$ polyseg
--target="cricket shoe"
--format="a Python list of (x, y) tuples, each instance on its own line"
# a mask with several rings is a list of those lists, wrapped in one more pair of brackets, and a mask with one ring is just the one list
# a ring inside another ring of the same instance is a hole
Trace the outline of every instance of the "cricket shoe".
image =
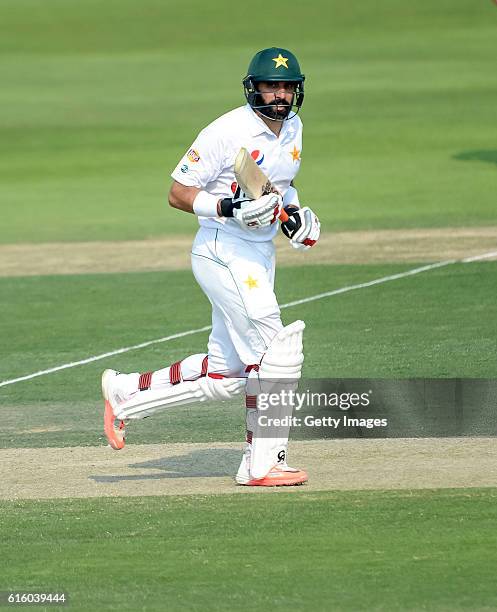
[(304, 484), (308, 479), (307, 473), (299, 469), (289, 467), (286, 462), (275, 465), (264, 478), (256, 479), (251, 478), (249, 470), (251, 450), (249, 446), (245, 451), (238, 471), (235, 480), (239, 485), (250, 486), (263, 486), (267, 487), (282, 486), (296, 486)]
[(125, 376), (120, 373), (111, 369), (106, 369), (102, 375), (102, 392), (105, 403), (104, 414), (104, 431), (110, 446), (115, 450), (121, 450), (125, 445), (125, 421), (116, 419), (115, 412), (117, 406), (125, 400), (121, 391), (118, 378)]
[(260, 479), (252, 479), (245, 483), (239, 483), (248, 486), (263, 486), (267, 487), (280, 486), (296, 486), (304, 484), (308, 479), (307, 473), (305, 471), (290, 467), (285, 464), (283, 465), (277, 465), (272, 468), (266, 476)]

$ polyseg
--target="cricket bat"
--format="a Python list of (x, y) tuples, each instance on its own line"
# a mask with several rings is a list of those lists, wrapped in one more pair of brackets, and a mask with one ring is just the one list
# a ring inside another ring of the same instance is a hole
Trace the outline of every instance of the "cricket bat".
[[(247, 149), (242, 147), (239, 152), (235, 160), (234, 169), (236, 181), (245, 194), (250, 198), (256, 199), (266, 194), (273, 192), (278, 193), (271, 183), (251, 156)], [(279, 217), (280, 221), (285, 222), (289, 218), (286, 212), (282, 210)]]

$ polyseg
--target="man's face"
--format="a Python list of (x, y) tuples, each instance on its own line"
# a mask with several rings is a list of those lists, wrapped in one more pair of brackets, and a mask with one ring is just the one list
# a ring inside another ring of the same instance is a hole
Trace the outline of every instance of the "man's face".
[(257, 88), (261, 96), (263, 103), (271, 105), (271, 110), (274, 118), (284, 119), (288, 114), (290, 109), (289, 108), (292, 103), (293, 97), (296, 90), (296, 83), (281, 81), (279, 82), (260, 82), (257, 84)]

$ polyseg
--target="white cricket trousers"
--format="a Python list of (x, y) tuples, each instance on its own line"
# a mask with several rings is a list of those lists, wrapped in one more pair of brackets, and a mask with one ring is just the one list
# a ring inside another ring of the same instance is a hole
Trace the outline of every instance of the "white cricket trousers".
[(194, 276), (212, 305), (212, 329), (208, 344), (209, 372), (222, 374), (226, 376), (244, 376), (247, 366), (259, 363), (264, 353), (274, 337), (283, 327), (280, 316), (280, 311), (274, 291), (275, 249), (272, 241), (260, 242), (247, 241), (222, 230), (200, 227), (193, 244), (191, 257)]

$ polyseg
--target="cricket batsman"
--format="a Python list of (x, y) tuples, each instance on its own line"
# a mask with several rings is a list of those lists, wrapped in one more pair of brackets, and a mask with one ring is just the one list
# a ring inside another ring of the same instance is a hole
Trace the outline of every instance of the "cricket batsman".
[[(191, 259), (193, 275), (212, 305), (212, 328), (206, 353), (191, 355), (165, 368), (152, 372), (125, 374), (109, 369), (102, 374), (102, 389), (105, 402), (104, 429), (110, 446), (118, 451), (125, 445), (125, 424), (170, 407), (195, 402), (226, 400), (246, 392), (246, 446), (236, 478), (237, 484), (252, 486), (300, 485), (308, 479), (305, 471), (287, 466), (288, 427), (279, 429), (276, 435), (267, 437), (260, 423), (256, 389), (262, 389), (265, 379), (299, 380), (304, 359), (302, 337), (305, 325), (301, 320), (284, 327), (274, 290), (275, 252), (273, 241), (279, 226), (293, 248), (305, 251), (314, 246), (321, 234), (318, 216), (308, 207), (302, 207), (293, 181), (300, 167), (302, 150), (302, 123), (298, 115), (304, 99), (304, 76), (295, 55), (285, 48), (273, 47), (258, 52), (251, 61), (243, 85), (247, 103), (219, 117), (202, 130), (173, 171), (169, 202), (172, 207), (197, 216), (200, 226), (193, 243)], [(235, 179), (234, 160), (244, 146), (274, 187), (274, 192), (252, 200), (244, 194)], [(279, 224), (279, 216), (287, 219)]]

